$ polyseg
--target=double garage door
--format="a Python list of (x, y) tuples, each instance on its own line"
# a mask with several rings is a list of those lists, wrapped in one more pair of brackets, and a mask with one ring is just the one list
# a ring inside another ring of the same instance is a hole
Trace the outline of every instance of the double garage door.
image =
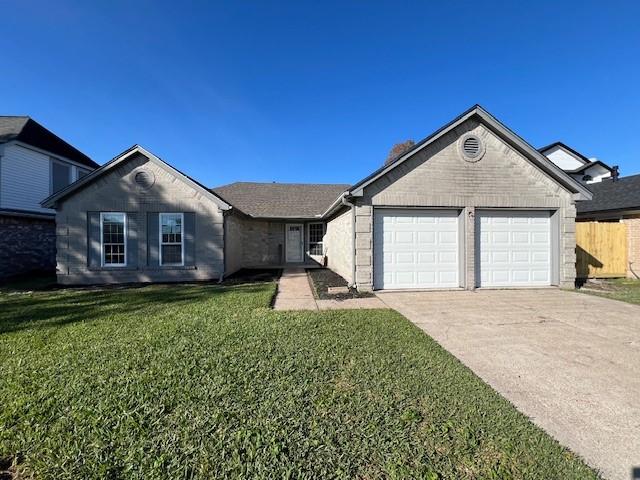
[[(374, 216), (374, 288), (379, 289), (455, 288), (463, 285), (464, 268), (463, 221), (459, 210), (383, 209), (376, 209)], [(516, 212), (482, 211), (478, 210), (476, 218), (475, 257), (476, 286), (489, 287), (542, 286), (551, 284), (551, 225), (549, 212), (524, 211)]]

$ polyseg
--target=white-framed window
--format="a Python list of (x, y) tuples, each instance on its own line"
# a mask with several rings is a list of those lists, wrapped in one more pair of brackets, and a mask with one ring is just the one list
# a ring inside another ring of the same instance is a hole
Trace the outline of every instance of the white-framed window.
[(160, 244), (159, 248), (160, 254), (160, 265), (167, 265), (180, 266), (184, 265), (184, 248), (183, 233), (184, 217), (183, 213), (160, 213), (159, 226), (159, 237)]
[(323, 247), (324, 225), (323, 223), (310, 223), (309, 226), (309, 254), (317, 256), (323, 255)]
[(101, 257), (103, 266), (126, 266), (126, 214), (121, 212), (100, 212), (101, 238)]

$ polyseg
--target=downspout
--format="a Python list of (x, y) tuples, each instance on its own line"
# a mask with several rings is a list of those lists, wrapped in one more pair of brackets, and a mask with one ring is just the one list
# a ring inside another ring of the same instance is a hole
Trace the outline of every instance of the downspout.
[(355, 229), (356, 223), (355, 208), (355, 204), (350, 202), (346, 196), (341, 197), (341, 201), (342, 205), (346, 206), (351, 208), (352, 232), (352, 271), (352, 280), (348, 286), (357, 288), (356, 283), (356, 233)]

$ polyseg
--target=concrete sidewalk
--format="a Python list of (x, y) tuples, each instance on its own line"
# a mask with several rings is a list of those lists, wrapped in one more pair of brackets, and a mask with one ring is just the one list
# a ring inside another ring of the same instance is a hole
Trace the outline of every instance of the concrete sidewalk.
[(279, 279), (278, 290), (274, 304), (274, 310), (324, 310), (388, 308), (378, 297), (365, 298), (356, 298), (344, 300), (335, 300), (329, 299), (321, 300), (315, 298), (311, 288), (310, 282), (306, 272), (303, 268), (286, 268)]
[(278, 283), (278, 290), (274, 304), (274, 310), (317, 310), (318, 307), (310, 286), (306, 271), (302, 268), (288, 268), (283, 271)]

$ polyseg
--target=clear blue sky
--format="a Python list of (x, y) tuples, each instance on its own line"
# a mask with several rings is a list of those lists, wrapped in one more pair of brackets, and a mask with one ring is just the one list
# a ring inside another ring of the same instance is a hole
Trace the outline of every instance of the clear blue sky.
[(1, 114), (29, 114), (102, 164), (136, 142), (210, 186), (238, 180), (294, 182), (355, 182), (379, 166), (394, 143), (410, 138), (419, 140), (477, 102), (538, 148), (559, 139), (587, 155), (621, 166), (622, 175), (640, 173), (640, 119), (640, 1), (623, 2), (519, 2), (377, 2), (309, 1), (283, 2), (45, 1), (2, 1), (2, 58), (0, 70)]

